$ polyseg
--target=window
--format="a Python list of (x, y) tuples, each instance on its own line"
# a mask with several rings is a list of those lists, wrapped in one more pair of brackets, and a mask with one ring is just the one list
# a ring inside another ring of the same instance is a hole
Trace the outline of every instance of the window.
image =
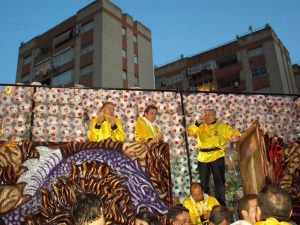
[(45, 74), (52, 69), (52, 65), (51, 58), (47, 58), (47, 59), (41, 62), (40, 62), (34, 66), (34, 77), (38, 77), (43, 75), (47, 75)]
[(83, 55), (93, 50), (93, 42), (91, 42), (81, 47), (81, 55)]
[(126, 80), (127, 80), (127, 71), (123, 70), (123, 79)]
[(138, 56), (136, 55), (134, 55), (134, 63), (137, 64), (138, 64)]
[(177, 75), (170, 77), (166, 78), (166, 85), (172, 85), (176, 83), (180, 83), (182, 80), (182, 76), (181, 74), (177, 74)]
[(170, 77), (166, 78), (166, 85), (170, 85), (174, 84), (174, 77)]
[(214, 84), (212, 80), (206, 80), (208, 81), (204, 81), (200, 83), (199, 83), (197, 88), (195, 87), (196, 90), (203, 91), (208, 91), (215, 90)]
[(134, 77), (134, 86), (137, 86), (138, 88), (139, 84), (139, 78), (136, 74)]
[(53, 44), (54, 46), (58, 46), (64, 43), (72, 38), (73, 34), (73, 28), (74, 27), (70, 28), (64, 32), (57, 36), (53, 39)]
[(177, 83), (181, 82), (182, 80), (182, 75), (179, 74), (174, 77), (174, 82)]
[(259, 67), (255, 69), (251, 70), (251, 72), (252, 78), (265, 75), (268, 73), (267, 68), (266, 66), (261, 66), (263, 67)]
[(80, 71), (80, 76), (83, 76), (93, 72), (93, 64), (88, 65), (86, 66), (81, 68)]
[(137, 43), (137, 35), (133, 35), (133, 39), (134, 43)]
[(125, 36), (126, 34), (126, 28), (122, 27), (122, 35)]
[(29, 82), (30, 76), (30, 74), (25, 74), (27, 75), (22, 76), (22, 83), (24, 83)]
[(83, 33), (88, 31), (94, 28), (94, 21), (91, 21), (87, 23), (82, 26), (81, 31)]
[(71, 61), (72, 59), (73, 61), (74, 53), (74, 49), (72, 48), (68, 48), (70, 49), (64, 50), (64, 51), (57, 54), (53, 57), (53, 65), (57, 67), (58, 66), (60, 66), (66, 63)]
[(71, 83), (72, 74), (72, 70), (67, 70), (69, 71), (66, 71), (54, 77), (53, 76), (52, 85), (55, 86), (61, 86)]
[(127, 53), (125, 48), (122, 48), (122, 57), (126, 58), (127, 57)]
[(25, 65), (31, 62), (32, 58), (32, 55), (28, 55), (30, 56), (25, 57), (23, 61), (23, 65)]
[(248, 58), (251, 58), (259, 56), (264, 54), (263, 47), (258, 47), (260, 48), (253, 49), (248, 51)]

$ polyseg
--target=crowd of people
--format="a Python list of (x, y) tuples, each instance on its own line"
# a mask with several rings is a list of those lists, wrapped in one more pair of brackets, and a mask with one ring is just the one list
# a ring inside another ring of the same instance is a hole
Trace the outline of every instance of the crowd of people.
[[(290, 219), (292, 212), (292, 205), (290, 196), (284, 189), (279, 186), (271, 185), (267, 185), (262, 188), (258, 195), (254, 194), (245, 195), (240, 200), (238, 204), (239, 220), (235, 221), (231, 221), (231, 212), (228, 207), (221, 205), (216, 201), (214, 201), (215, 205), (210, 204), (210, 206), (206, 205), (207, 210), (200, 212), (196, 215), (192, 207), (198, 208), (195, 205), (186, 207), (185, 204), (177, 204), (171, 207), (166, 215), (159, 215), (154, 212), (143, 211), (136, 213), (134, 220), (134, 225), (211, 225), (291, 225), (295, 224)], [(71, 215), (75, 225), (105, 225), (105, 203), (103, 203), (100, 197), (92, 193), (82, 193), (77, 196), (71, 210)], [(198, 206), (202, 207), (205, 202), (203, 194), (196, 195), (192, 194), (191, 197), (195, 196), (194, 202), (198, 203), (203, 202)], [(200, 184), (195, 183), (193, 188), (199, 188)], [(203, 215), (207, 215), (204, 220), (200, 219)]]

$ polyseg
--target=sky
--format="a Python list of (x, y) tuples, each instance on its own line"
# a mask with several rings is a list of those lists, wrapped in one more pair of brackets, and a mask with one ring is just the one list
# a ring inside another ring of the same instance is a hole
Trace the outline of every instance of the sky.
[[(111, 0), (111, 2), (118, 6), (123, 12), (128, 14), (151, 30), (152, 34), (153, 64), (159, 66), (178, 59), (181, 54), (187, 57), (234, 40), (237, 34), (241, 36), (249, 32), (249, 24), (255, 30), (264, 27), (266, 23), (270, 25), (289, 52), (292, 63), (300, 63), (300, 0), (294, 0)], [(94, 1), (92, 0), (0, 0), (0, 84), (15, 84), (19, 46), (21, 42), (27, 42), (37, 36), (42, 34), (73, 15), (79, 10)]]

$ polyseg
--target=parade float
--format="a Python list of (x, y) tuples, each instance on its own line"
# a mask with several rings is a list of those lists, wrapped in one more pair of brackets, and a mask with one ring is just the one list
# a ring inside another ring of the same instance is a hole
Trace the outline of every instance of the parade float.
[[(94, 89), (82, 87), (67, 88), (59, 87), (46, 87), (35, 83), (31, 85), (13, 85), (4, 87), (0, 94), (0, 122), (1, 126), (0, 149), (0, 214), (7, 224), (51, 224), (55, 223), (72, 224), (69, 212), (69, 208), (77, 192), (86, 191), (94, 192), (101, 196), (110, 206), (106, 214), (107, 224), (132, 224), (135, 213), (142, 210), (154, 211), (163, 216), (171, 205), (174, 199), (181, 201), (189, 195), (190, 183), (199, 181), (197, 162), (196, 139), (186, 136), (186, 130), (207, 107), (216, 109), (218, 118), (244, 134), (241, 141), (237, 144), (228, 143), (226, 150), (226, 197), (228, 205), (234, 204), (239, 192), (250, 193), (257, 193), (263, 184), (270, 183), (281, 185), (292, 195), (295, 217), (299, 218), (300, 192), (299, 188), (300, 172), (299, 168), (300, 160), (299, 140), (300, 126), (300, 99), (298, 95), (229, 94), (223, 93), (167, 91), (132, 89)], [(115, 106), (115, 115), (123, 122), (127, 137), (125, 143), (114, 143), (109, 140), (98, 143), (88, 142), (89, 122), (98, 114), (103, 102), (111, 101)], [(135, 122), (149, 104), (154, 104), (158, 109), (157, 123), (163, 132), (165, 143), (150, 146), (134, 142)], [(143, 152), (139, 157), (133, 157), (132, 153), (138, 149)]]

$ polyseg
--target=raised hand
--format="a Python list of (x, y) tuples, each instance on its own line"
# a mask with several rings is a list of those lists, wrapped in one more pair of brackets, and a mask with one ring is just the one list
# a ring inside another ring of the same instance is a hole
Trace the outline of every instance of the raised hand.
[(205, 120), (204, 116), (199, 116), (197, 120), (197, 123), (200, 124), (204, 122), (205, 122)]
[(116, 118), (114, 116), (108, 115), (106, 116), (106, 120), (110, 122), (112, 126), (115, 125), (116, 121)]
[(235, 142), (239, 141), (240, 137), (236, 135), (232, 135), (231, 137), (231, 141), (234, 142)]
[(104, 113), (101, 111), (100, 112), (98, 115), (97, 125), (101, 125), (101, 124), (105, 119)]
[(163, 134), (160, 130), (156, 135), (156, 138), (159, 140), (163, 139)]

